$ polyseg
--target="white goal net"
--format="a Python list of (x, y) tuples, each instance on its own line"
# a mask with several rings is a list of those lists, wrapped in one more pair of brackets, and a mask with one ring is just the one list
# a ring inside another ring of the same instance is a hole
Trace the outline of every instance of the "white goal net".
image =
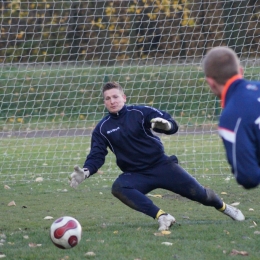
[[(221, 142), (216, 131), (217, 120), (221, 111), (219, 102), (210, 92), (205, 82), (201, 67), (201, 59), (212, 46), (224, 45), (233, 48), (239, 55), (244, 66), (247, 78), (259, 79), (258, 65), (260, 1), (234, 1), (156, 0), (110, 1), (92, 0), (88, 1), (50, 0), (9, 0), (0, 2), (1, 10), (0, 63), (0, 154), (1, 158), (0, 171), (0, 182), (21, 181), (33, 181), (38, 177), (57, 180), (66, 179), (75, 164), (82, 166), (89, 151), (91, 132), (99, 120), (106, 114), (101, 94), (101, 89), (104, 83), (110, 81), (118, 81), (125, 89), (128, 104), (143, 104), (156, 107), (172, 114), (180, 126), (179, 133), (170, 137), (162, 136), (167, 154), (177, 154), (183, 167), (194, 175), (230, 174)], [(108, 178), (114, 178), (119, 172), (115, 164), (115, 157), (109, 152), (104, 168), (98, 171)]]

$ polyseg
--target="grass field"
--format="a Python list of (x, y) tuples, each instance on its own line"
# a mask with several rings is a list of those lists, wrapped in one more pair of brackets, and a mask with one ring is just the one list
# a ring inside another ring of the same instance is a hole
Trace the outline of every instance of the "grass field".
[[(175, 139), (175, 147), (167, 145), (167, 153), (179, 154), (180, 162), (185, 168), (193, 169), (196, 177), (203, 185), (214, 189), (226, 203), (239, 203), (238, 208), (242, 210), (246, 217), (245, 222), (236, 222), (216, 210), (188, 200), (165, 190), (156, 190), (148, 194), (157, 205), (174, 216), (178, 222), (171, 228), (171, 235), (162, 235), (157, 231), (158, 225), (156, 221), (140, 213), (128, 208), (111, 195), (110, 189), (113, 181), (119, 172), (111, 159), (101, 170), (105, 173), (93, 176), (80, 185), (78, 189), (72, 189), (68, 186), (67, 173), (60, 174), (60, 164), (64, 165), (64, 172), (70, 172), (74, 162), (83, 163), (86, 149), (83, 143), (81, 146), (75, 145), (83, 142), (75, 137), (46, 139), (39, 138), (27, 139), (1, 139), (0, 155), (3, 159), (2, 169), (8, 169), (9, 165), (7, 157), (16, 158), (21, 172), (14, 169), (17, 175), (11, 179), (11, 168), (0, 174), (5, 176), (0, 183), (0, 221), (0, 257), (6, 256), (5, 259), (50, 259), (59, 260), (63, 259), (138, 260), (178, 259), (182, 260), (237, 259), (259, 259), (260, 251), (260, 220), (259, 189), (247, 191), (238, 186), (232, 177), (227, 166), (220, 165), (221, 160), (213, 160), (212, 151), (218, 147), (218, 141), (212, 136), (197, 136), (180, 136)], [(53, 220), (66, 215), (72, 216), (78, 219), (82, 226), (83, 232), (82, 240), (78, 246), (69, 250), (62, 250), (55, 247), (49, 239), (49, 228)], [(222, 173), (217, 175), (211, 174), (217, 171), (220, 166)], [(34, 180), (39, 176), (43, 177), (42, 183)], [(15, 201), (16, 206), (7, 206), (10, 201)], [(5, 155), (7, 145), (11, 148), (9, 154)], [(45, 216), (53, 216), (52, 220), (45, 220)], [(89, 252), (94, 252), (93, 257), (85, 254)], [(52, 171), (48, 174), (40, 175), (44, 171)], [(169, 143), (169, 139), (163, 138), (164, 143)], [(42, 167), (43, 162), (48, 162), (46, 166)], [(194, 153), (189, 151), (197, 147)], [(51, 164), (51, 158), (57, 166)], [(169, 241), (170, 245), (162, 244)], [(11, 189), (5, 189), (7, 184)]]

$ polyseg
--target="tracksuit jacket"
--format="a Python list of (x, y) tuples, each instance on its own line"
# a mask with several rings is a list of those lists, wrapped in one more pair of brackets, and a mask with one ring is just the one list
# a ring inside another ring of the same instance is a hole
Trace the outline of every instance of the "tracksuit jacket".
[(243, 79), (241, 75), (235, 75), (225, 84), (221, 99), (221, 103), (223, 110), (220, 117), (219, 126), (218, 130), (224, 144), (228, 161), (231, 166), (234, 175), (238, 183), (242, 185), (247, 189), (255, 187), (260, 183), (260, 82), (256, 81), (250, 81)]
[(158, 117), (168, 120), (172, 125), (172, 129), (168, 131), (164, 131), (159, 129), (154, 129), (157, 133), (172, 134), (178, 131), (178, 126), (174, 119), (167, 113), (151, 107), (145, 106), (125, 106), (117, 113), (110, 113), (99, 122), (92, 133), (91, 150), (85, 161), (83, 168), (88, 168), (90, 175), (94, 174), (104, 164), (106, 156), (108, 152), (107, 147), (116, 155), (116, 163), (122, 172), (140, 172), (150, 168), (164, 160), (166, 156), (164, 152), (164, 148), (159, 138), (151, 132), (151, 119)]

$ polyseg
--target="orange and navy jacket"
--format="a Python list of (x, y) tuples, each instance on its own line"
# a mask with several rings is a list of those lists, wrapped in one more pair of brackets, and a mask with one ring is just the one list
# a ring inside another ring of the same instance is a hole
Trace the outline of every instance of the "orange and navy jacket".
[(159, 137), (153, 134), (151, 130), (151, 119), (158, 117), (163, 118), (169, 121), (172, 125), (172, 129), (168, 131), (163, 131), (159, 129), (154, 129), (155, 132), (164, 133), (168, 135), (176, 133), (178, 130), (178, 126), (174, 119), (166, 112), (147, 106), (125, 106), (117, 113), (110, 113), (99, 122), (92, 133), (91, 146), (90, 152), (85, 161), (83, 168), (88, 168), (91, 175), (97, 172), (98, 169), (104, 164), (106, 156), (108, 152), (107, 147), (116, 155), (116, 163), (122, 172), (139, 172), (150, 168), (159, 163), (166, 158), (163, 145)]
[(256, 187), (260, 182), (260, 82), (256, 81), (250, 81), (243, 79), (241, 75), (235, 75), (225, 84), (221, 99), (221, 103), (223, 110), (221, 114), (218, 129), (219, 133), (222, 138), (225, 147), (227, 159), (232, 168), (232, 172), (236, 178), (237, 182), (247, 189)]

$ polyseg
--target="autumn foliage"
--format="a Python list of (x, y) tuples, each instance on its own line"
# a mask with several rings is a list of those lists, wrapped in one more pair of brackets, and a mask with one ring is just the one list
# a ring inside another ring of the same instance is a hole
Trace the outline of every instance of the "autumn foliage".
[(41, 0), (35, 1), (21, 0), (13, 1), (0, 1), (2, 14), (0, 18), (1, 24), (0, 62), (5, 63), (83, 61), (92, 62), (96, 61), (98, 65), (110, 65), (117, 61), (139, 60), (148, 58), (171, 59), (200, 57), (207, 49), (215, 45), (230, 45), (240, 53), (257, 53), (259, 44), (259, 35), (260, 26), (258, 22), (259, 6), (256, 1), (221, 1), (170, 0), (94, 1), (73, 1)]

